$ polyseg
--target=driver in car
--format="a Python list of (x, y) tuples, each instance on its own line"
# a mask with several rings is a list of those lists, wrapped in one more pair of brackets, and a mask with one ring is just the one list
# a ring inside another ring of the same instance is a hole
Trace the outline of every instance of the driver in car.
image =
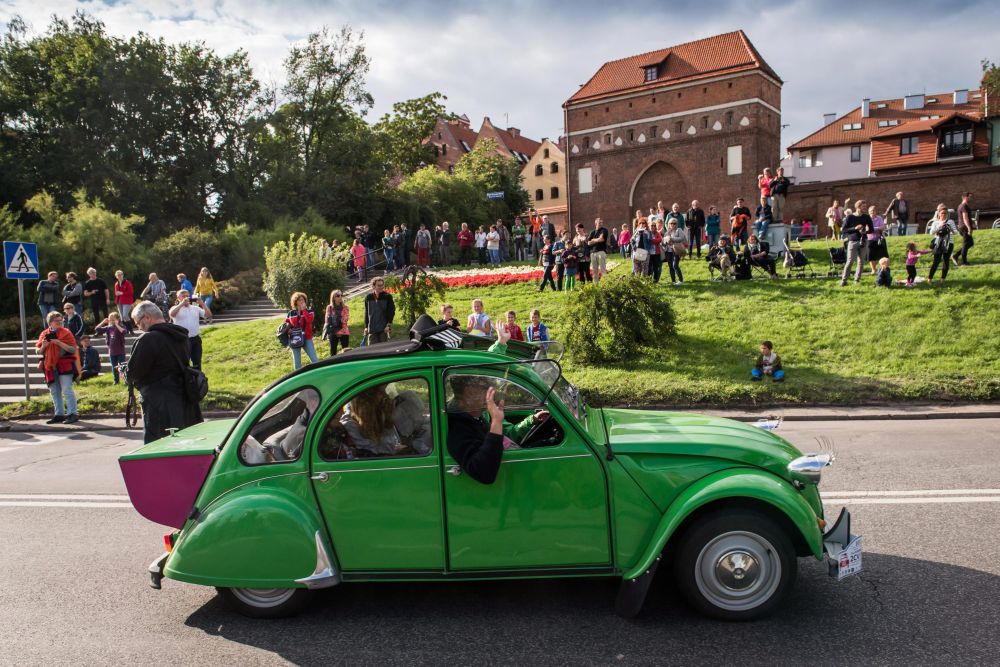
[[(504, 400), (496, 401), (496, 389), (489, 378), (475, 375), (459, 375), (449, 378), (455, 396), (448, 408), (448, 429), (447, 448), (449, 453), (472, 478), (483, 484), (492, 484), (497, 477), (504, 449), (517, 446), (534, 426), (546, 420), (550, 413), (546, 410), (539, 410), (516, 425), (504, 420)], [(498, 328), (498, 341), (490, 350), (502, 351), (511, 335), (502, 328)]]

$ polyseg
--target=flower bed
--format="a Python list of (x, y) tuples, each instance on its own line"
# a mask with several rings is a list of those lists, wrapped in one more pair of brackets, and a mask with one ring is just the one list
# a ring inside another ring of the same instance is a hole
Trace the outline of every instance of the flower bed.
[[(543, 275), (543, 269), (536, 266), (516, 266), (518, 267), (482, 268), (453, 271), (437, 271), (433, 273), (449, 287), (479, 287), (514, 284), (525, 282), (540, 282)], [(617, 264), (610, 261), (608, 267), (609, 271)]]

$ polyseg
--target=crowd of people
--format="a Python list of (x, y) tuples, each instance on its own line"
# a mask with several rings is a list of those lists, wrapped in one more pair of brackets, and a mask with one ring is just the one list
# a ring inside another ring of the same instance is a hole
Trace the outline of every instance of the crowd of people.
[[(82, 382), (102, 374), (103, 366), (100, 354), (92, 345), (92, 337), (104, 338), (114, 383), (120, 385), (126, 362), (131, 363), (126, 348), (127, 338), (142, 321), (150, 321), (149, 309), (156, 309), (162, 322), (171, 324), (173, 334), (183, 330), (186, 340), (184, 346), (184, 364), (200, 370), (202, 358), (201, 326), (212, 321), (211, 303), (219, 296), (218, 286), (207, 267), (203, 266), (193, 286), (185, 274), (176, 274), (177, 289), (173, 291), (154, 273), (149, 274), (147, 283), (136, 298), (134, 285), (121, 270), (115, 271), (115, 281), (109, 286), (92, 266), (86, 270), (87, 281), (81, 282), (75, 272), (66, 272), (65, 283), (60, 283), (58, 271), (51, 271), (36, 286), (37, 304), (44, 324), (35, 346), (40, 359), (38, 366), (43, 372), (54, 404), (54, 416), (48, 423), (74, 423), (78, 419), (74, 382)], [(142, 316), (135, 310), (139, 303), (147, 304)]]

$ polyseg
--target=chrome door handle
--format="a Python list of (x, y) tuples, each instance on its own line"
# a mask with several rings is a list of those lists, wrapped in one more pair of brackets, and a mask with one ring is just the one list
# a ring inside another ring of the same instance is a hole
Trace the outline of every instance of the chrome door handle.
[(447, 471), (449, 475), (456, 476), (460, 476), (462, 473), (461, 467), (458, 465), (451, 465)]
[(311, 479), (317, 481), (324, 482), (328, 480), (329, 476), (327, 472), (321, 472), (311, 476)]

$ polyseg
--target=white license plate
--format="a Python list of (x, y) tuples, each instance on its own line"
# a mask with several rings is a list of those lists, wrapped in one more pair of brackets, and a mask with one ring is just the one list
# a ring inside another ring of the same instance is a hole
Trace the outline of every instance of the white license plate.
[(842, 580), (847, 577), (857, 574), (862, 571), (862, 536), (852, 536), (850, 541), (844, 549), (836, 554), (831, 554), (836, 563), (836, 577), (838, 581)]

